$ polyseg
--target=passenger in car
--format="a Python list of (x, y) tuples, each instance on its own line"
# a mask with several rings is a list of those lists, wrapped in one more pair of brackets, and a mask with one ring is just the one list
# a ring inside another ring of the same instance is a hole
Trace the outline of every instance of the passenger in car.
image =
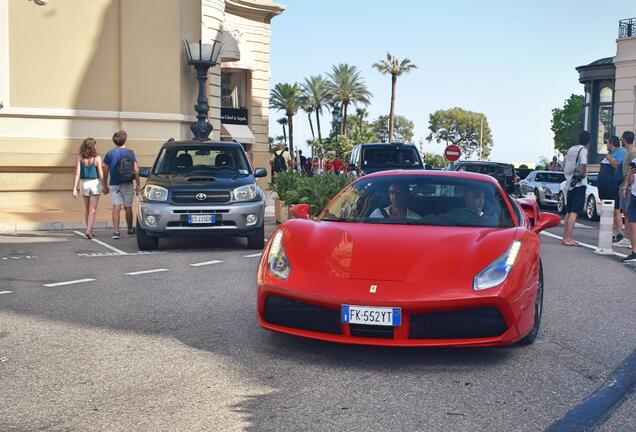
[(464, 190), (463, 198), (464, 206), (455, 208), (440, 216), (443, 219), (447, 220), (450, 224), (457, 225), (479, 226), (491, 224), (497, 222), (497, 215), (488, 214), (484, 211), (486, 202), (486, 197), (485, 190), (476, 186), (469, 186)]
[(424, 219), (421, 215), (409, 209), (407, 205), (410, 195), (408, 185), (404, 183), (391, 183), (389, 187), (389, 194), (390, 206), (375, 209), (369, 216), (369, 218), (383, 218), (387, 219), (392, 218), (397, 218), (419, 220)]

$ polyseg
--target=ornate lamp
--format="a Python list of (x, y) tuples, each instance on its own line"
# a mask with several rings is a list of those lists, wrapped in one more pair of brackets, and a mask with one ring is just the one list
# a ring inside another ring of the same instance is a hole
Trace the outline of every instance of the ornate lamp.
[(332, 127), (334, 132), (335, 138), (335, 149), (336, 157), (339, 158), (340, 156), (339, 138), (340, 130), (343, 118), (339, 106), (334, 104), (332, 111)]
[(213, 44), (203, 44), (200, 39), (198, 42), (189, 42), (185, 39), (183, 42), (189, 65), (195, 66), (199, 87), (197, 103), (194, 107), (197, 114), (197, 121), (191, 125), (191, 129), (194, 135), (194, 139), (203, 141), (208, 140), (213, 128), (208, 119), (208, 115), (209, 107), (207, 99), (207, 94), (205, 86), (207, 79), (207, 73), (209, 68), (215, 66), (217, 62), (221, 48), (221, 44), (215, 41)]

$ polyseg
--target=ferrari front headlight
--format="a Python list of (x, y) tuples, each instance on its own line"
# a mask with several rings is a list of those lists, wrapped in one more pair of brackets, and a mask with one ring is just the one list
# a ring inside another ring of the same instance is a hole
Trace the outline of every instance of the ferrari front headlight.
[(286, 280), (289, 276), (291, 270), (291, 266), (282, 245), (282, 239), (285, 231), (281, 231), (277, 231), (272, 239), (268, 253), (267, 267), (270, 273), (278, 278)]
[(517, 240), (513, 241), (507, 252), (498, 258), (474, 277), (473, 288), (475, 291), (479, 291), (497, 286), (503, 283), (506, 279), (516, 259), (522, 242)]

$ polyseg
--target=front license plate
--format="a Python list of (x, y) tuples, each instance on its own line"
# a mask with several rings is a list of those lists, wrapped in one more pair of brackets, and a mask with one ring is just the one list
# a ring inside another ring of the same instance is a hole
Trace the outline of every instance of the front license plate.
[(360, 324), (386, 326), (392, 326), (396, 327), (401, 325), (401, 309), (393, 307), (375, 307), (348, 305), (342, 305), (341, 310), (341, 320), (343, 323), (354, 324)]
[(188, 223), (191, 224), (214, 224), (216, 221), (216, 216), (214, 215), (188, 215)]

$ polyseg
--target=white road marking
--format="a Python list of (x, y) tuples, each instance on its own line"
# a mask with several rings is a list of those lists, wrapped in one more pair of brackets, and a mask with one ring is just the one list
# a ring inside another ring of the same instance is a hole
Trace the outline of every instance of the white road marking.
[(109, 252), (81, 253), (77, 253), (78, 256), (83, 257), (90, 257), (88, 258), (95, 257), (131, 257), (141, 255), (150, 255), (166, 253), (161, 251), (141, 251), (133, 253), (127, 253), (123, 255), (118, 253), (113, 252)]
[(153, 273), (160, 272), (164, 272), (169, 271), (169, 269), (161, 268), (158, 269), (148, 270), (133, 272), (124, 273), (127, 275), (131, 275), (132, 276), (136, 275)]
[(196, 267), (201, 266), (211, 265), (214, 264), (221, 263), (224, 261), (218, 260), (211, 260), (213, 261), (209, 261), (203, 262), (190, 264), (190, 266)]
[(94, 281), (96, 280), (91, 278), (88, 278), (84, 279), (70, 281), (62, 282), (47, 284), (43, 285), (46, 287), (54, 287), (68, 285)]
[(12, 291), (0, 291), (0, 294), (8, 294), (12, 293)]
[[(91, 240), (115, 252), (120, 255), (127, 255), (127, 253), (110, 245), (95, 238)], [(82, 237), (87, 238), (84, 234), (79, 231), (74, 231), (74, 233), (75, 233)]]
[[(563, 237), (546, 231), (541, 231), (541, 235), (552, 238), (556, 239), (563, 240)], [(597, 248), (598, 247), (592, 245), (580, 242), (577, 241), (579, 245), (592, 250), (596, 250)], [(614, 255), (619, 256), (617, 257), (625, 258), (627, 255), (622, 254), (614, 251)]]
[(262, 251), (261, 253), (257, 253), (248, 255), (244, 255), (243, 257), (248, 258), (256, 257), (260, 257), (262, 255)]
[[(587, 225), (577, 222), (576, 221), (575, 226), (576, 228), (589, 229), (595, 229), (595, 227)], [(564, 220), (561, 220), (561, 225), (564, 225)]]

